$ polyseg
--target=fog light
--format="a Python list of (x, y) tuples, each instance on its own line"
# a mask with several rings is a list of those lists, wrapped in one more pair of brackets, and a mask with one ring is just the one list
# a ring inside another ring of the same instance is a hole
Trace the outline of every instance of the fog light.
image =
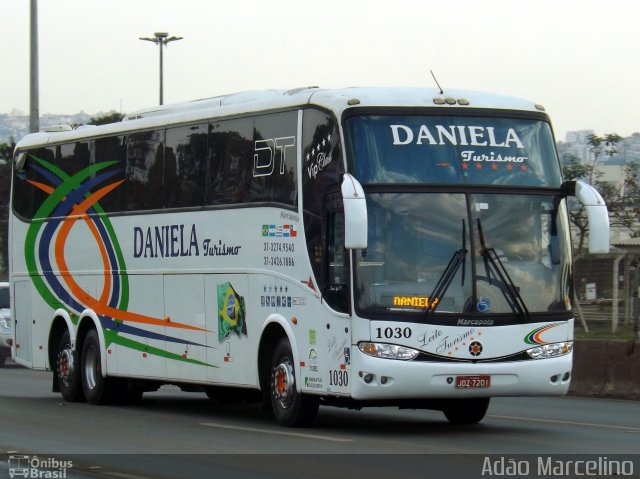
[(370, 373), (366, 373), (363, 378), (363, 379), (366, 384), (370, 384), (373, 381), (374, 375)]
[(554, 375), (550, 377), (550, 381), (553, 383), (555, 383), (559, 380), (560, 376), (561, 375)]
[(387, 383), (388, 379), (386, 376), (382, 376), (380, 379), (380, 383), (383, 385)]
[(566, 372), (563, 376), (562, 380), (566, 382), (567, 381), (571, 378), (571, 372)]

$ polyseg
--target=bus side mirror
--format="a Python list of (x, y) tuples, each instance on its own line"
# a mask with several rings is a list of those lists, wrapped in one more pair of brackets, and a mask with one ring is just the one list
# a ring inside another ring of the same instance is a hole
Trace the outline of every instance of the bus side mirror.
[(609, 217), (606, 205), (601, 195), (591, 186), (584, 182), (578, 180), (574, 182), (566, 182), (565, 185), (568, 194), (575, 196), (580, 203), (585, 207), (587, 214), (589, 225), (589, 253), (609, 253)]
[(345, 235), (345, 249), (363, 249), (367, 247), (368, 231), (367, 206), (364, 191), (360, 183), (349, 173), (344, 174), (341, 190), (344, 207)]

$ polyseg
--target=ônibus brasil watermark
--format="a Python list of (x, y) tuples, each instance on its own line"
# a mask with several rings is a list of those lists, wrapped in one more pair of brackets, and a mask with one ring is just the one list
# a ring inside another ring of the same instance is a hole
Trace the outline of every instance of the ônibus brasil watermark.
[(18, 455), (9, 455), (8, 460), (9, 478), (18, 478), (47, 479), (65, 479), (67, 476), (67, 471), (73, 467), (73, 461), (69, 460), (62, 460), (50, 457), (44, 458), (39, 458), (38, 456)]

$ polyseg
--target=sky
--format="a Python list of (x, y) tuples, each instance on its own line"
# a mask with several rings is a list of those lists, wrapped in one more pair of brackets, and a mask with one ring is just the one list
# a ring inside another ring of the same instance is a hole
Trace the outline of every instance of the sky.
[[(625, 137), (640, 130), (640, 7), (638, 0), (323, 0), (38, 0), (40, 113), (74, 114), (83, 111), (90, 114), (113, 111), (127, 113), (158, 104), (159, 74), (159, 46), (137, 39), (161, 31), (184, 38), (166, 46), (164, 58), (164, 99), (166, 104), (248, 90), (285, 89), (316, 85), (327, 89), (354, 86), (415, 86), (436, 87), (429, 71), (433, 71), (444, 89), (459, 88), (492, 92), (527, 98), (545, 106), (552, 119), (557, 139), (562, 140), (567, 131), (590, 129), (599, 134), (615, 132)], [(29, 0), (0, 0), (0, 25), (4, 40), (0, 49), (4, 67), (0, 80), (0, 113), (29, 112)]]

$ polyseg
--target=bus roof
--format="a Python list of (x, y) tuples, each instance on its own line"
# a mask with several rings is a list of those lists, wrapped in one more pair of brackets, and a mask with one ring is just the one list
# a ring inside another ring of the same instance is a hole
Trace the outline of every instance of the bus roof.
[(445, 109), (454, 107), (499, 109), (537, 112), (544, 111), (543, 107), (527, 100), (506, 96), (467, 90), (448, 90), (442, 94), (439, 89), (427, 88), (393, 88), (357, 87), (338, 89), (322, 89), (315, 86), (289, 90), (275, 90), (249, 91), (180, 103), (153, 107), (136, 111), (126, 116), (122, 122), (92, 127), (84, 127), (73, 129), (56, 126), (46, 128), (39, 132), (28, 135), (18, 143), (17, 149), (52, 143), (66, 142), (154, 128), (222, 117), (314, 105), (329, 109), (339, 117), (345, 110), (356, 107), (437, 107)]

